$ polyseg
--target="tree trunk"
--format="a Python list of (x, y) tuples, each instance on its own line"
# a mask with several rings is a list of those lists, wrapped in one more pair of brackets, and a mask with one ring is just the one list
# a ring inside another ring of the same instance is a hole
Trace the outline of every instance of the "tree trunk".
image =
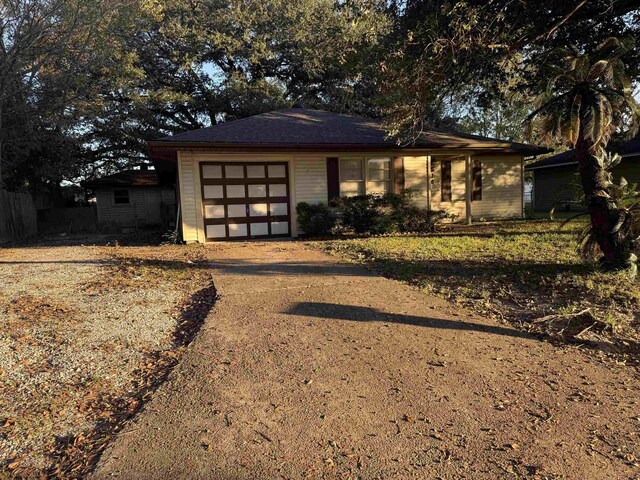
[(633, 257), (628, 239), (618, 231), (613, 231), (626, 214), (616, 204), (611, 198), (608, 190), (609, 186), (606, 168), (599, 163), (596, 157), (591, 151), (593, 144), (590, 140), (585, 139), (581, 131), (575, 150), (588, 210), (591, 220), (593, 235), (603, 254), (601, 265), (607, 269), (622, 269), (631, 267)]

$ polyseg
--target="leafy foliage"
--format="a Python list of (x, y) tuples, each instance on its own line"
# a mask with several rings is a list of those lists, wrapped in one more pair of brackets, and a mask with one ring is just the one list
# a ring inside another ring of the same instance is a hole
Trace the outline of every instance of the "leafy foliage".
[(310, 204), (306, 202), (301, 202), (296, 205), (297, 218), (300, 225), (305, 234), (313, 237), (330, 235), (335, 227), (337, 220), (337, 213), (325, 203)]
[(414, 202), (415, 192), (407, 190), (399, 194), (389, 193), (382, 195), (364, 195), (340, 198), (334, 204), (338, 212), (338, 216), (342, 227), (358, 234), (371, 234), (376, 235), (398, 233), (426, 233), (433, 232), (441, 221), (450, 217), (445, 211), (432, 211), (418, 207)]

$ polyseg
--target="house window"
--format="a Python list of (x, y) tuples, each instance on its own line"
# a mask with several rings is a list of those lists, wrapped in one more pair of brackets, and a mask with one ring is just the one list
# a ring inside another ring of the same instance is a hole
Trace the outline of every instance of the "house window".
[(441, 201), (445, 202), (449, 202), (452, 200), (451, 183), (451, 160), (441, 160)]
[(129, 204), (130, 202), (129, 195), (129, 191), (125, 189), (120, 189), (118, 190), (114, 190), (114, 203), (117, 204)]
[(364, 180), (364, 163), (362, 158), (352, 158), (348, 159), (340, 159), (340, 192), (341, 196), (352, 196), (364, 194), (365, 189)]
[(368, 160), (367, 165), (367, 193), (376, 194), (383, 194), (390, 191), (391, 181), (390, 168), (391, 158), (373, 158)]
[(473, 160), (472, 171), (472, 201), (482, 201), (482, 162), (477, 160)]

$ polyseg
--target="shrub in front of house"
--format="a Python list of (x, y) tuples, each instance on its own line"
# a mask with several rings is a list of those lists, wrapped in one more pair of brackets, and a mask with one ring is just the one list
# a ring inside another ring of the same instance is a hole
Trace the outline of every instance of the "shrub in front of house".
[(306, 235), (311, 236), (327, 236), (332, 234), (336, 226), (337, 220), (336, 212), (325, 203), (311, 204), (304, 202), (300, 202), (296, 207), (296, 211), (299, 225)]
[(347, 197), (336, 199), (333, 203), (338, 212), (338, 216), (342, 227), (357, 234), (381, 234), (394, 232), (394, 226), (391, 221), (387, 212), (385, 212), (384, 203), (382, 197), (370, 194)]
[(452, 217), (444, 211), (423, 209), (417, 206), (415, 202), (415, 192), (407, 190), (400, 194), (389, 193), (384, 195), (363, 195), (336, 199), (332, 201), (330, 206), (326, 204), (309, 204), (305, 202), (300, 203), (296, 208), (300, 226), (307, 236), (327, 236), (337, 231), (350, 232), (359, 235), (379, 235), (399, 233), (427, 233), (434, 232), (442, 221)]

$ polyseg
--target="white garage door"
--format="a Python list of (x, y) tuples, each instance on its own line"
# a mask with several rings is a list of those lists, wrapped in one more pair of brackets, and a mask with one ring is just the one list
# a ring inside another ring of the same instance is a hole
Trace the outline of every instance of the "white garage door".
[(245, 163), (206, 162), (200, 164), (202, 189), (203, 210), (206, 238), (210, 241), (257, 238), (286, 237), (290, 236), (290, 225), (288, 167), (287, 162)]

